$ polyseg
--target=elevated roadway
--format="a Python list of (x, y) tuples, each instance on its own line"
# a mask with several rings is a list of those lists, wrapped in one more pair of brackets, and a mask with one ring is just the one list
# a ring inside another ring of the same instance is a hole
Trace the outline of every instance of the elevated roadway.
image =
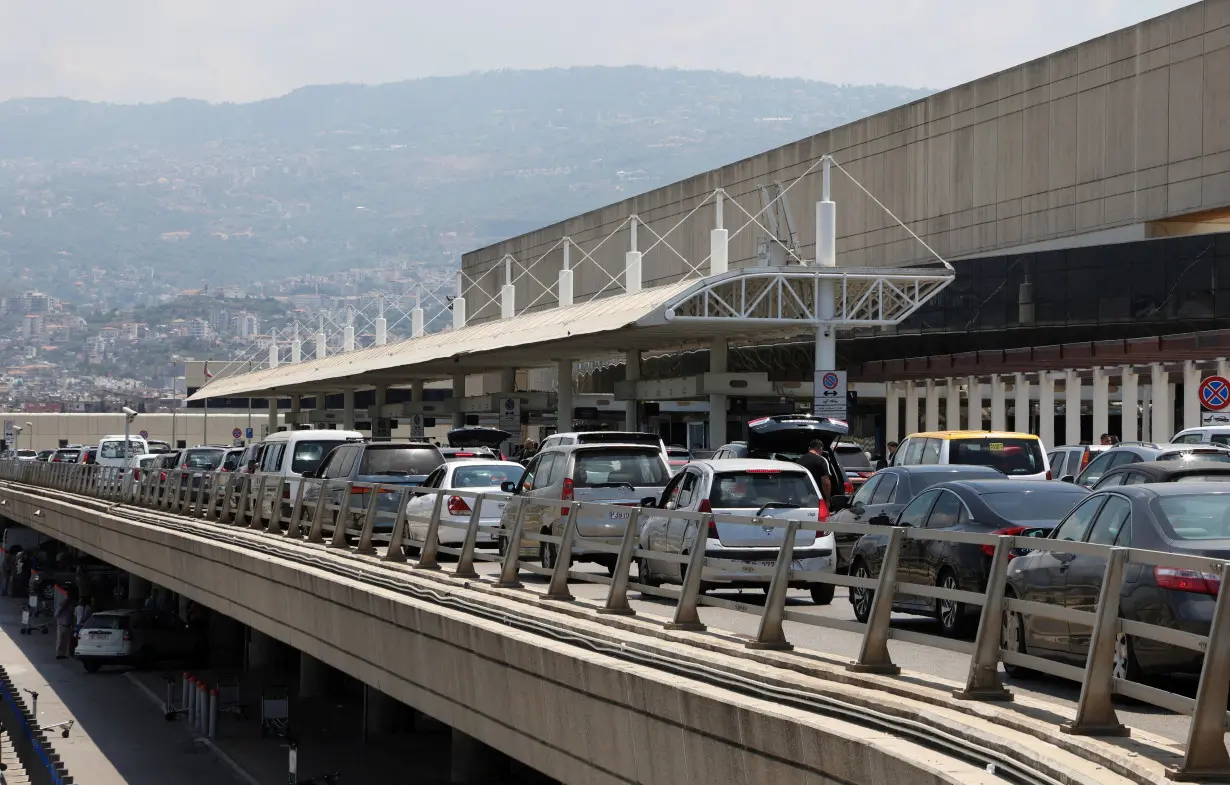
[[(1068, 706), (1042, 696), (1022, 695), (1011, 705), (956, 701), (948, 692), (952, 685), (930, 674), (909, 671), (897, 678), (847, 672), (842, 665), (848, 640), (827, 631), (808, 652), (750, 652), (734, 618), (713, 616), (709, 632), (671, 632), (646, 612), (635, 617), (600, 615), (580, 586), (578, 603), (542, 603), (539, 586), (501, 590), (490, 577), (458, 577), (319, 543), (15, 483), (0, 484), (0, 514), (158, 583), (299, 649), (561, 782), (732, 783), (1030, 782), (1103, 783), (1162, 781), (1164, 767), (1181, 759), (1179, 746), (1146, 731), (1113, 741), (1062, 735), (1057, 723), (1073, 715)], [(638, 609), (650, 610), (653, 600), (636, 600)]]

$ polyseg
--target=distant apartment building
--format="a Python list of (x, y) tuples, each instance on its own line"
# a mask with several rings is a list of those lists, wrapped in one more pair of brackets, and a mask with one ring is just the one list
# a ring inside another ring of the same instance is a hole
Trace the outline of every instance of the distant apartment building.
[(259, 320), (257, 316), (246, 311), (235, 314), (231, 320), (231, 332), (236, 336), (242, 340), (249, 340), (259, 332)]
[(187, 336), (193, 339), (202, 340), (208, 339), (212, 334), (212, 329), (208, 321), (197, 318), (187, 321)]
[(53, 309), (55, 301), (51, 296), (41, 292), (29, 291), (13, 299), (14, 310), (28, 314), (45, 314)]
[(41, 314), (35, 313), (31, 313), (26, 315), (22, 321), (21, 329), (22, 337), (25, 341), (37, 340), (43, 337), (45, 330), (44, 318)]

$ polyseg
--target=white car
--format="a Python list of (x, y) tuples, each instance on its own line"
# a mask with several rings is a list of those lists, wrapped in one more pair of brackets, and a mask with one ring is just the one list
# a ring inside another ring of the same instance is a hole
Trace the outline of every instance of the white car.
[[(694, 460), (671, 479), (659, 502), (659, 509), (808, 521), (825, 520), (828, 514), (811, 473), (796, 464), (782, 461), (749, 459)], [(774, 566), (784, 538), (785, 527), (763, 527), (749, 523), (712, 522), (703, 543), (707, 557), (760, 566)], [(654, 516), (648, 508), (642, 514), (639, 546), (645, 550), (675, 554), (691, 554), (697, 540), (698, 522)], [(794, 542), (793, 569), (833, 573), (836, 568), (836, 542), (832, 532), (798, 531)], [(683, 582), (682, 565), (649, 557), (637, 560), (642, 582), (648, 585)], [(704, 583), (725, 586), (768, 586), (772, 576), (744, 572), (737, 569), (705, 567)], [(829, 604), (834, 597), (835, 584), (816, 583), (807, 585), (816, 604)]]
[(128, 460), (125, 475), (125, 483), (130, 490), (135, 490), (144, 479), (147, 471), (153, 468), (160, 455), (156, 454), (134, 454)]
[[(501, 485), (506, 482), (517, 484), (525, 468), (514, 462), (477, 459), (452, 461), (441, 465), (424, 480), (422, 487), (446, 489), (463, 489), (467, 491), (501, 494)], [(438, 543), (443, 544), (461, 544), (464, 540), (468, 524), (473, 513), (473, 497), (447, 496), (441, 506), (441, 524), (438, 529)], [(423, 494), (411, 498), (407, 504), (407, 534), (410, 541), (424, 543), (432, 511), (435, 504), (436, 494)], [(499, 525), (506, 503), (506, 498), (484, 500), (480, 515), (480, 525), (494, 527)], [(496, 544), (498, 538), (494, 531), (480, 530), (476, 543), (487, 545)], [(445, 522), (461, 526), (447, 526)]]
[(104, 664), (129, 664), (151, 666), (161, 661), (184, 658), (197, 653), (201, 642), (188, 626), (173, 614), (167, 612), (129, 609), (103, 611), (93, 614), (83, 623), (78, 635), (75, 655), (87, 672), (94, 673)]

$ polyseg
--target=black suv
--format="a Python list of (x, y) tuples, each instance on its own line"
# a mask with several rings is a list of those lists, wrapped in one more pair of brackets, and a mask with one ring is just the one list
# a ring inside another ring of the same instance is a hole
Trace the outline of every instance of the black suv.
[(845, 422), (806, 414), (786, 414), (754, 419), (748, 423), (749, 439), (725, 444), (717, 450), (712, 459), (734, 459), (745, 458), (779, 460), (795, 462), (809, 450), (810, 442), (820, 438), (825, 444), (823, 453), (828, 463), (833, 494), (829, 502), (829, 512), (836, 512), (847, 505), (853, 489), (833, 449), (839, 438), (848, 434), (849, 428)]
[[(398, 486), (418, 486), (438, 467), (446, 462), (439, 448), (428, 442), (340, 442), (327, 455), (317, 470), (303, 473), (305, 479), (323, 479), (329, 504), (341, 504), (346, 483), (379, 483), (377, 502), (379, 511), (396, 514), (400, 493)], [(362, 489), (352, 489), (348, 506), (356, 524), (360, 522), (367, 509), (369, 495)], [(321, 492), (321, 484), (312, 482), (304, 490), (304, 501), (313, 505)], [(381, 517), (373, 529), (386, 533), (392, 530), (393, 520)]]

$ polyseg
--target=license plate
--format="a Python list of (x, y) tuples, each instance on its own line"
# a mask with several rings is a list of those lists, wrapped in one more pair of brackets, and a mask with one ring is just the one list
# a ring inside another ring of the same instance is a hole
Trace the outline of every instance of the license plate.
[(608, 514), (608, 520), (630, 520), (631, 511), (610, 511)]
[(92, 639), (99, 639), (108, 637), (108, 634), (104, 632), (90, 632), (88, 636)]

